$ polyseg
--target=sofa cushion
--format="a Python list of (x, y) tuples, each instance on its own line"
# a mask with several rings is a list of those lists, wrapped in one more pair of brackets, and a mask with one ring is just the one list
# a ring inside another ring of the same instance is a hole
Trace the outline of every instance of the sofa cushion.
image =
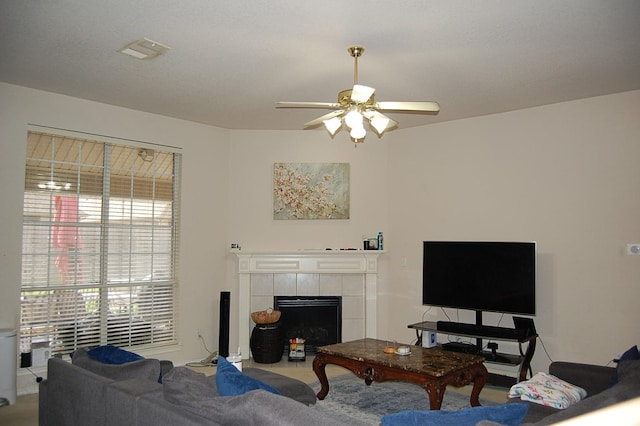
[(559, 361), (554, 361), (549, 366), (549, 373), (565, 381), (581, 387), (587, 391), (587, 397), (597, 394), (609, 388), (612, 376), (614, 372), (614, 367), (580, 363)]
[[(185, 410), (203, 417), (217, 424), (226, 425), (286, 426), (327, 426), (327, 419), (319, 412), (315, 410), (289, 398), (262, 390), (254, 390), (238, 396), (218, 397), (204, 397), (200, 394), (188, 395), (169, 395), (165, 392), (165, 399)], [(331, 426), (346, 425), (341, 422), (330, 422)]]
[(514, 403), (488, 407), (475, 407), (454, 411), (439, 410), (425, 411), (410, 410), (383, 416), (381, 420), (383, 426), (409, 426), (413, 425), (430, 426), (443, 426), (474, 425), (479, 422), (484, 421), (489, 421), (508, 426), (515, 426), (520, 425), (526, 414), (529, 407), (525, 404), (521, 403)]
[(163, 377), (163, 388), (165, 399), (178, 403), (183, 399), (193, 395), (198, 395), (207, 398), (212, 398), (221, 395), (218, 391), (215, 376), (206, 376), (205, 374), (197, 372), (185, 367), (175, 367)]
[(271, 386), (256, 379), (245, 375), (223, 357), (218, 357), (216, 377), (216, 383), (220, 394), (224, 396), (235, 396), (243, 394), (252, 390), (256, 390), (261, 389), (279, 395), (279, 391)]
[(141, 355), (110, 345), (106, 345), (102, 346), (99, 346), (89, 350), (87, 353), (90, 357), (100, 362), (107, 364), (114, 364), (118, 365), (143, 359)]
[(72, 364), (102, 376), (117, 381), (131, 379), (141, 379), (145, 380), (158, 381), (161, 373), (161, 368), (160, 361), (156, 359), (140, 359), (140, 360), (118, 365), (110, 364), (105, 364), (90, 357), (86, 348), (80, 348), (73, 353), (72, 360)]
[(117, 425), (122, 426), (137, 425), (141, 417), (146, 417), (148, 413), (142, 413), (138, 411), (137, 406), (138, 402), (142, 396), (154, 396), (157, 398), (163, 398), (163, 394), (162, 385), (156, 382), (147, 380), (130, 379), (121, 381), (114, 382), (106, 387), (106, 397), (104, 402), (106, 411), (109, 417), (108, 425)]
[[(304, 424), (308, 426), (321, 425), (326, 425), (326, 421), (319, 413), (292, 399), (261, 390), (251, 391), (238, 396), (228, 397), (223, 397), (218, 394), (216, 383), (216, 376), (207, 376), (184, 367), (175, 367), (165, 376), (163, 384), (164, 394), (164, 399), (168, 402), (219, 424), (268, 425), (295, 425)], [(144, 396), (142, 400), (148, 399)]]

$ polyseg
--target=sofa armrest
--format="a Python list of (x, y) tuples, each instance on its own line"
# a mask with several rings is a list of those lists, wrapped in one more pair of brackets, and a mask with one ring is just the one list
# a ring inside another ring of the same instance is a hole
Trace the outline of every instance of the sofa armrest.
[(79, 367), (73, 365), (59, 358), (49, 358), (48, 363), (46, 384), (39, 388), (45, 397), (44, 405), (45, 412), (39, 414), (39, 418), (46, 417), (46, 424), (55, 425), (78, 425), (83, 424), (95, 426), (105, 425), (107, 416), (104, 403), (106, 392), (106, 387), (114, 381)]
[(549, 367), (549, 373), (561, 379), (586, 390), (589, 397), (605, 390), (610, 387), (615, 368), (611, 367), (578, 363), (566, 362), (553, 362)]
[(243, 373), (250, 377), (254, 378), (275, 388), (284, 396), (291, 398), (306, 405), (312, 405), (316, 403), (316, 395), (312, 388), (307, 384), (299, 380), (295, 379), (276, 373), (270, 371), (257, 368), (244, 368)]

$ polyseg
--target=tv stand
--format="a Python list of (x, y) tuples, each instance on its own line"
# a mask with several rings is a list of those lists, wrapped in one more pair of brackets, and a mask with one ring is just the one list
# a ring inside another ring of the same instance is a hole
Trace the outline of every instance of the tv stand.
[[(515, 365), (519, 365), (518, 378), (518, 382), (525, 380), (535, 351), (537, 336), (536, 332), (522, 337), (489, 336), (468, 331), (464, 333), (449, 331), (438, 330), (437, 322), (433, 321), (425, 321), (419, 323), (408, 325), (408, 328), (415, 329), (417, 335), (422, 331), (429, 331), (444, 334), (449, 334), (473, 338), (476, 338), (476, 345), (470, 344), (449, 345), (448, 349), (464, 352), (473, 351), (485, 357), (486, 361), (499, 364)], [(522, 344), (527, 343), (526, 351), (523, 356), (496, 352), (495, 349), (491, 351), (482, 351), (482, 339), (486, 339), (504, 341), (513, 341)], [(444, 344), (441, 348), (446, 350), (448, 344)]]
[(499, 364), (516, 365), (520, 365), (522, 362), (522, 357), (518, 356), (501, 353), (496, 353), (484, 351), (480, 354), (485, 358), (485, 360), (489, 362), (493, 362)]

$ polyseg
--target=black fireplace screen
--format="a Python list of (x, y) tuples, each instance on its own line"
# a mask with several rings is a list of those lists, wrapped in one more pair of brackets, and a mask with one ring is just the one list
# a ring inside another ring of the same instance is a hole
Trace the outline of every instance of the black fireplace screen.
[(341, 296), (274, 296), (274, 308), (282, 312), (280, 322), (284, 331), (285, 341), (285, 349), (288, 349), (289, 340), (295, 338), (302, 338), (306, 340), (305, 349), (306, 354), (315, 354), (316, 347), (342, 342), (342, 300)]

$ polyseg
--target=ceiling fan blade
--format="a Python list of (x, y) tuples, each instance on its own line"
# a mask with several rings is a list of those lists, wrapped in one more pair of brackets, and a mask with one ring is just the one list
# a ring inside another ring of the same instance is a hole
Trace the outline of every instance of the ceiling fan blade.
[(324, 123), (323, 122), (332, 118), (337, 117), (341, 115), (346, 111), (343, 110), (337, 110), (324, 115), (320, 117), (308, 122), (304, 124), (304, 128), (308, 128), (316, 126), (317, 126)]
[(351, 100), (359, 103), (363, 103), (367, 101), (375, 92), (375, 88), (370, 87), (361, 85), (355, 84), (352, 89)]
[(307, 108), (328, 109), (332, 109), (341, 108), (340, 104), (336, 103), (322, 102), (277, 102), (276, 108)]
[(431, 102), (427, 101), (421, 102), (405, 102), (386, 101), (382, 102), (377, 102), (375, 107), (380, 110), (387, 111), (407, 111), (426, 112), (430, 112), (434, 113), (439, 112), (440, 108), (438, 102)]

